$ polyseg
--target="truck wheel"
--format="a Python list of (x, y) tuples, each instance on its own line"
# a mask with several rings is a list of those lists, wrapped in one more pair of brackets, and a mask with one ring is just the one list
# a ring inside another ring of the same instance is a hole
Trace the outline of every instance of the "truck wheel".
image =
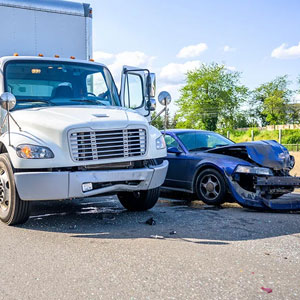
[(7, 153), (3, 153), (5, 154), (0, 154), (0, 220), (8, 225), (15, 225), (25, 223), (28, 219), (30, 215), (30, 203), (25, 201), (21, 200), (16, 189), (13, 170), (10, 160)]
[(160, 189), (158, 188), (157, 188), (145, 191), (129, 192), (122, 192), (118, 193), (118, 196), (119, 200), (124, 207), (128, 210), (133, 211), (144, 211), (152, 208), (157, 203), (159, 196)]
[(205, 203), (209, 205), (222, 205), (225, 201), (226, 189), (226, 185), (223, 176), (217, 171), (213, 169), (206, 169), (200, 173), (197, 179), (196, 183), (196, 187), (197, 197)]

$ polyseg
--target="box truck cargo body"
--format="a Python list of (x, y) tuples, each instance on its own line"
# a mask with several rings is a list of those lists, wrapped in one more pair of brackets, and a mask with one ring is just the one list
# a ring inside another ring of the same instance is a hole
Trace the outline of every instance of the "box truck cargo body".
[(28, 56), (42, 54), (46, 57), (53, 57), (53, 55), (58, 55), (62, 57), (68, 57), (72, 56), (83, 60), (92, 58), (92, 10), (89, 4), (85, 4), (63, 1), (39, 0), (0, 0), (0, 35), (1, 39), (0, 56), (9, 56), (15, 53), (24, 56)]
[(92, 61), (92, 10), (89, 5), (64, 1), (9, 0), (0, 0), (0, 27), (1, 32), (0, 56), (0, 109), (1, 115), (0, 134), (0, 220), (9, 225), (24, 223), (30, 217), (30, 201), (72, 199), (111, 193), (116, 194), (124, 207), (130, 210), (144, 210), (152, 208), (158, 200), (160, 187), (164, 181), (169, 162), (160, 159), (166, 157), (166, 146), (162, 134), (155, 128), (149, 124), (149, 117), (154, 105), (155, 76), (146, 69), (123, 67), (122, 80), (119, 92), (109, 70), (105, 65)]

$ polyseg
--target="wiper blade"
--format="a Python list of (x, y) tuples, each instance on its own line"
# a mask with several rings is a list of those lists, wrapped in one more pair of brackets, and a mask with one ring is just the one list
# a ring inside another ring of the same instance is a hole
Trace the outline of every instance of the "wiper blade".
[(213, 148), (224, 147), (230, 145), (228, 144), (218, 144), (213, 147)]
[(51, 104), (53, 103), (49, 100), (41, 99), (18, 99), (17, 102), (25, 102), (40, 103), (44, 103)]
[(100, 100), (84, 99), (72, 99), (69, 101), (74, 102), (80, 102), (84, 103), (85, 102), (95, 104), (99, 104), (104, 105)]
[(195, 148), (188, 150), (191, 151), (198, 151), (211, 149), (211, 147), (197, 147), (199, 148)]

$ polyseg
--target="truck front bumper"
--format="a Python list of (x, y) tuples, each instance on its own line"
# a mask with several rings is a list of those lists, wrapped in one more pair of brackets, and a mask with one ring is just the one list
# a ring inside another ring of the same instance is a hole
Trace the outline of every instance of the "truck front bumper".
[[(112, 193), (122, 191), (136, 191), (152, 189), (156, 188), (162, 185), (166, 177), (168, 166), (168, 161), (164, 160), (162, 164), (156, 166), (152, 166), (148, 168), (130, 169), (91, 171), (65, 172), (33, 172), (15, 173), (15, 181), (18, 193), (21, 199), (27, 201), (54, 200), (58, 200), (87, 197), (107, 193)], [(83, 191), (83, 184), (89, 184), (93, 188), (86, 192)]]

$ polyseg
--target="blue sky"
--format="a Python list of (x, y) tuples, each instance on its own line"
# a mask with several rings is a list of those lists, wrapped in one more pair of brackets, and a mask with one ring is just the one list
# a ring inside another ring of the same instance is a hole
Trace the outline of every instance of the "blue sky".
[(192, 69), (203, 63), (215, 62), (222, 63), (230, 69), (242, 72), (242, 82), (249, 87), (253, 88), (280, 75), (288, 74), (290, 79), (294, 81), (300, 74), (300, 0), (280, 0), (213, 0), (209, 1), (195, 0), (154, 0), (150, 1), (138, 0), (123, 1), (119, 0), (89, 0), (94, 10), (94, 44), (95, 58), (111, 67), (113, 73), (117, 76), (121, 71), (122, 64), (150, 67), (158, 76), (158, 90), (168, 89), (176, 100), (178, 92), (184, 81), (184, 74), (187, 70)]

